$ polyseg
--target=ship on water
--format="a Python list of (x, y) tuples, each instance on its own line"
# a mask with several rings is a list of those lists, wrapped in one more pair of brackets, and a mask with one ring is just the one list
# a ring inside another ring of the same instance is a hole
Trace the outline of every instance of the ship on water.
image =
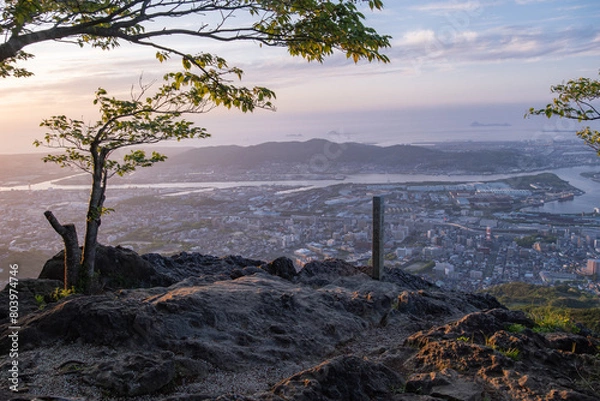
[(570, 192), (566, 192), (568, 193), (564, 193), (559, 196), (558, 201), (561, 202), (569, 201), (574, 199), (574, 193)]

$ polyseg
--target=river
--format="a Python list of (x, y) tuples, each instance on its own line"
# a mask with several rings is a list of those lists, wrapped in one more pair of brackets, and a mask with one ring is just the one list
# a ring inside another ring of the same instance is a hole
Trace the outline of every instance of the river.
[[(202, 190), (208, 188), (229, 188), (245, 186), (281, 186), (299, 189), (320, 188), (341, 184), (396, 184), (422, 182), (479, 182), (496, 180), (523, 175), (530, 175), (536, 173), (520, 173), (518, 174), (463, 175), (400, 174), (360, 174), (348, 175), (342, 180), (298, 180), (250, 181), (191, 182), (140, 184), (120, 184), (110, 185), (111, 189), (132, 189), (141, 188), (150, 189), (154, 188), (161, 189)], [(559, 214), (568, 214), (591, 213), (595, 207), (600, 207), (600, 183), (581, 176), (581, 172), (598, 172), (600, 167), (588, 166), (581, 166), (543, 171), (553, 173), (586, 193), (570, 201), (558, 202), (550, 202), (541, 207), (530, 208), (526, 210)], [(6, 187), (0, 187), (0, 191), (78, 190), (87, 190), (90, 186), (84, 185), (62, 185), (57, 183), (61, 180), (52, 180), (35, 184)]]
[(585, 192), (585, 194), (575, 197), (573, 200), (560, 202), (556, 201), (547, 203), (540, 207), (535, 207), (524, 209), (528, 211), (543, 212), (555, 214), (570, 214), (591, 213), (596, 208), (600, 207), (600, 183), (585, 177), (581, 176), (581, 173), (588, 172), (600, 172), (600, 167), (588, 166), (579, 166), (581, 167), (566, 168), (549, 171), (555, 174), (560, 178), (568, 182), (573, 186)]

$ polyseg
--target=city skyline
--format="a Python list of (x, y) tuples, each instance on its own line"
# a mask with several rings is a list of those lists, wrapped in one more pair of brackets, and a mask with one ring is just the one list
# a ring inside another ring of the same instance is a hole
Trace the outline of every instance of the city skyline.
[[(541, 107), (551, 100), (550, 85), (581, 76), (597, 78), (600, 49), (600, 30), (595, 23), (600, 15), (600, 5), (594, 1), (513, 0), (487, 1), (423, 1), (416, 5), (411, 2), (387, 0), (381, 13), (364, 9), (366, 24), (391, 37), (392, 47), (384, 51), (390, 58), (390, 64), (359, 62), (357, 66), (338, 53), (321, 64), (290, 57), (285, 49), (261, 48), (255, 43), (236, 43), (225, 45), (208, 41), (193, 45), (186, 39), (177, 43), (190, 51), (205, 51), (225, 57), (230, 65), (242, 68), (245, 72), (242, 84), (266, 86), (277, 92), (276, 113), (260, 110), (249, 116), (232, 110), (218, 110), (190, 118), (213, 134), (213, 138), (195, 142), (198, 147), (232, 143), (247, 145), (273, 140), (298, 140), (320, 137), (331, 139), (331, 132), (339, 133), (338, 140), (380, 143), (407, 143), (430, 140), (437, 127), (437, 138), (465, 129), (456, 135), (458, 139), (498, 140), (489, 125), (507, 124), (501, 135), (515, 139), (549, 135), (562, 131), (574, 131), (572, 123), (549, 122), (544, 118), (522, 119), (527, 107)], [(148, 81), (156, 80), (169, 69), (178, 68), (178, 60), (162, 66), (154, 58), (154, 51), (124, 44), (120, 48), (107, 52), (61, 43), (43, 43), (26, 49), (37, 56), (26, 65), (36, 76), (29, 78), (11, 78), (0, 80), (0, 138), (3, 142), (1, 153), (33, 152), (32, 140), (43, 137), (44, 130), (38, 126), (42, 119), (59, 114), (91, 121), (96, 118), (96, 110), (92, 104), (94, 90), (101, 86), (114, 95), (127, 94), (140, 77)], [(467, 128), (473, 120), (482, 123), (478, 130)]]

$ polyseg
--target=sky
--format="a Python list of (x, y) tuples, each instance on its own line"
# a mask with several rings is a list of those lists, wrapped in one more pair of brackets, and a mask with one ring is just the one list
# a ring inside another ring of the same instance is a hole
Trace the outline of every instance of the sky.
[[(575, 122), (540, 117), (522, 118), (529, 107), (542, 107), (552, 99), (550, 87), (572, 78), (584, 77), (597, 78), (600, 64), (600, 3), (596, 0), (439, 0), (427, 1), (384, 0), (384, 11), (365, 11), (366, 24), (391, 37), (392, 47), (383, 51), (390, 57), (390, 63), (353, 63), (338, 53), (321, 64), (291, 57), (285, 49), (264, 48), (250, 42), (229, 44), (174, 39), (179, 47), (218, 54), (226, 58), (230, 65), (244, 69), (243, 86), (267, 86), (276, 92), (276, 112), (260, 110), (248, 115), (235, 110), (217, 110), (189, 118), (207, 129), (213, 137), (185, 144), (193, 146), (210, 146), (227, 144), (250, 145), (268, 141), (306, 140), (317, 137), (340, 141), (352, 141), (382, 144), (435, 142), (450, 140), (553, 139), (574, 136)], [(160, 78), (168, 68), (178, 68), (177, 64), (158, 64), (153, 50), (126, 45), (111, 51), (79, 47), (71, 44), (45, 42), (25, 49), (37, 56), (26, 64), (35, 77), (0, 79), (0, 153), (27, 153), (36, 151), (31, 142), (43, 137), (45, 130), (38, 125), (45, 118), (62, 114), (87, 121), (95, 120), (98, 113), (92, 103), (95, 89), (102, 86), (112, 95), (127, 95), (142, 75), (145, 82)]]

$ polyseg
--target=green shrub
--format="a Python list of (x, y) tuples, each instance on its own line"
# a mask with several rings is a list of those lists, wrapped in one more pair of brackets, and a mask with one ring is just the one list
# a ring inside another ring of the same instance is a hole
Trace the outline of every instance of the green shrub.
[[(549, 287), (517, 282), (503, 284), (487, 289), (486, 292), (494, 296), (503, 304), (512, 310), (521, 310), (533, 314), (551, 314), (551, 309), (570, 317), (570, 327), (566, 327), (567, 331), (577, 330), (574, 322), (580, 323), (595, 332), (600, 334), (600, 298), (594, 295), (563, 284)], [(553, 331), (566, 325), (557, 321), (552, 325), (549, 319), (539, 319), (544, 323), (537, 330)]]
[(67, 297), (76, 293), (75, 287), (71, 287), (70, 289), (62, 289), (57, 287), (52, 293), (50, 296), (51, 300), (55, 302)]
[(520, 350), (517, 348), (510, 348), (506, 350), (502, 349), (497, 349), (498, 351), (499, 352), (511, 359), (515, 360), (516, 361), (520, 359)]
[(549, 332), (562, 331), (572, 333), (578, 333), (580, 330), (571, 319), (569, 312), (563, 309), (559, 309), (547, 307), (543, 308), (537, 308), (529, 312), (529, 316), (535, 323), (534, 331), (539, 332)]
[(526, 328), (524, 325), (515, 323), (516, 324), (513, 324), (509, 325), (507, 330), (511, 333), (519, 333), (523, 332)]
[(46, 301), (44, 296), (40, 294), (36, 294), (34, 297), (38, 306), (39, 310), (43, 310), (47, 305)]

